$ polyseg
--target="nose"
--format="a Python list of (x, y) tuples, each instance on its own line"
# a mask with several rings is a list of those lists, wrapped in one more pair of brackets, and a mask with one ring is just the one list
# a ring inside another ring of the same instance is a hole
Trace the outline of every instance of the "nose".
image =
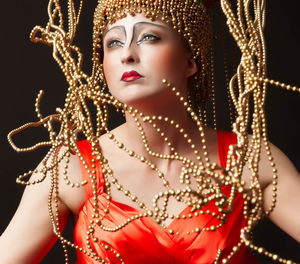
[(138, 53), (136, 49), (136, 47), (134, 47), (134, 45), (129, 44), (127, 47), (127, 45), (123, 47), (121, 57), (121, 62), (125, 64), (132, 64), (137, 63), (139, 62), (139, 58)]

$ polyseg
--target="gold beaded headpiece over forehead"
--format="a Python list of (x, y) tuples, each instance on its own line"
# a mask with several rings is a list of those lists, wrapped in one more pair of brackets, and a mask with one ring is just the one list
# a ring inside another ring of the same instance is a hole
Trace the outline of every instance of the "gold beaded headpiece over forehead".
[[(49, 21), (46, 27), (35, 26), (31, 34), (31, 41), (41, 42), (53, 47), (53, 56), (65, 75), (69, 85), (64, 107), (58, 108), (55, 114), (43, 118), (39, 108), (42, 92), (37, 97), (36, 110), (39, 121), (35, 123), (29, 123), (11, 132), (8, 136), (10, 143), (15, 150), (21, 152), (28, 152), (44, 146), (52, 146), (43, 162), (40, 170), (41, 178), (33, 181), (24, 180), (36, 171), (30, 171), (20, 176), (17, 181), (25, 185), (41, 183), (46, 177), (51, 177), (51, 187), (49, 193), (49, 210), (54, 232), (61, 241), (66, 253), (66, 263), (68, 263), (67, 244), (94, 258), (100, 263), (106, 263), (90, 249), (80, 248), (63, 237), (59, 227), (58, 196), (58, 173), (57, 166), (64, 162), (64, 179), (66, 184), (76, 188), (85, 185), (86, 181), (72, 184), (68, 177), (68, 165), (71, 153), (78, 155), (88, 171), (94, 192), (93, 200), (95, 211), (88, 229), (87, 246), (91, 240), (98, 241), (94, 234), (95, 228), (100, 228), (108, 232), (113, 232), (142, 217), (153, 216), (158, 224), (172, 216), (167, 212), (168, 198), (172, 197), (196, 210), (201, 209), (205, 203), (215, 202), (218, 212), (218, 224), (206, 228), (203, 232), (212, 232), (226, 224), (226, 216), (231, 212), (233, 201), (239, 192), (244, 196), (243, 213), (248, 222), (241, 232), (241, 241), (233, 248), (228, 256), (224, 257), (218, 254), (215, 263), (227, 263), (243, 244), (260, 253), (284, 263), (291, 263), (253, 244), (250, 239), (253, 228), (264, 216), (270, 214), (276, 205), (276, 195), (278, 175), (267, 138), (266, 124), (264, 106), (267, 84), (274, 84), (283, 88), (300, 92), (299, 88), (266, 79), (266, 59), (263, 32), (264, 24), (265, 0), (219, 0), (227, 21), (227, 25), (241, 53), (240, 62), (234, 75), (228, 82), (228, 98), (236, 115), (232, 120), (232, 128), (237, 137), (237, 145), (230, 147), (226, 168), (211, 162), (207, 150), (204, 130), (205, 114), (197, 115), (190, 104), (168, 80), (162, 80), (162, 85), (166, 85), (178, 98), (192, 118), (199, 130), (200, 146), (195, 146), (188, 134), (181, 125), (167, 117), (146, 116), (137, 110), (124, 104), (106, 92), (104, 85), (105, 80), (101, 65), (102, 59), (102, 35), (107, 25), (130, 14), (142, 13), (151, 20), (160, 19), (177, 31), (188, 43), (196, 60), (201, 64), (197, 78), (200, 90), (205, 90), (207, 76), (210, 71), (207, 61), (212, 39), (211, 21), (208, 14), (208, 8), (213, 1), (183, 0), (99, 0), (94, 17), (93, 46), (93, 68), (91, 76), (82, 71), (82, 55), (79, 48), (73, 44), (84, 0), (79, 1), (79, 6), (77, 10), (73, 0), (68, 0), (68, 31), (63, 26), (63, 14), (59, 0), (49, 0), (48, 12)], [(166, 190), (161, 196), (154, 194), (153, 207), (149, 208), (136, 197), (132, 196), (145, 213), (127, 220), (116, 228), (108, 228), (101, 222), (109, 212), (110, 196), (109, 185), (107, 188), (108, 206), (103, 217), (99, 217), (96, 177), (94, 163), (100, 161), (105, 179), (111, 179), (126, 196), (131, 195), (118, 181), (101, 151), (99, 144), (99, 137), (106, 132), (109, 138), (123, 151), (152, 169), (162, 181)], [(129, 149), (112, 134), (108, 127), (108, 105), (112, 105), (118, 110), (126, 112), (133, 117), (141, 134), (145, 148), (149, 156), (181, 162), (180, 183), (186, 184), (186, 188), (175, 191), (153, 162)], [(259, 163), (262, 147), (265, 148), (273, 173), (273, 199), (269, 209), (265, 211), (262, 206), (262, 191), (259, 181)], [(31, 126), (42, 125), (48, 129), (50, 140), (39, 143), (29, 148), (18, 148), (12, 141), (13, 135)], [(176, 128), (195, 156), (194, 160), (179, 153), (156, 123), (158, 120)], [(170, 146), (170, 156), (154, 152), (147, 142), (147, 136), (143, 128), (144, 123), (151, 124)], [(93, 164), (90, 168), (76, 145), (79, 133), (83, 134), (92, 147)], [(245, 165), (251, 173), (251, 182), (248, 189), (242, 177)], [(87, 102), (92, 102), (96, 109), (96, 129)], [(225, 195), (222, 191), (223, 185), (231, 185), (230, 195)], [(162, 209), (156, 200), (163, 197), (165, 192), (167, 196)], [(197, 189), (192, 191), (190, 187), (190, 179), (197, 180)], [(53, 128), (53, 121), (61, 124), (60, 130), (57, 134)], [(250, 139), (247, 130), (252, 129), (252, 136)]]
[(195, 87), (201, 86), (201, 89), (190, 89), (190, 94), (193, 99), (197, 96), (196, 105), (207, 103), (210, 93), (209, 76), (210, 72), (209, 49), (211, 45), (213, 36), (212, 29), (211, 20), (208, 12), (208, 8), (213, 1), (191, 0), (141, 0), (137, 1), (129, 0), (99, 0), (94, 15), (93, 46), (93, 52), (94, 68), (93, 73), (97, 72), (101, 75), (94, 74), (94, 78), (105, 84), (105, 78), (101, 69), (100, 73), (98, 68), (102, 69), (101, 64), (103, 60), (103, 41), (102, 36), (108, 24), (112, 24), (116, 21), (129, 15), (133, 15), (138, 13), (142, 13), (148, 18), (152, 20), (160, 20), (171, 26), (177, 33), (183, 37), (193, 53), (193, 56), (198, 65), (198, 71), (195, 77)]
[(206, 54), (211, 42), (212, 36), (212, 32), (210, 20), (206, 7), (202, 1), (194, 0), (142, 0), (138, 1), (128, 0), (99, 0), (98, 5), (95, 11), (94, 20), (94, 31), (93, 35), (94, 53), (94, 58), (97, 62), (101, 61), (100, 55), (102, 46), (102, 35), (108, 24), (112, 24), (117, 20), (123, 18), (129, 14), (132, 15), (143, 12), (147, 18), (154, 20), (159, 19), (170, 25), (181, 35), (185, 38), (192, 50), (195, 58), (198, 58), (202, 54)]

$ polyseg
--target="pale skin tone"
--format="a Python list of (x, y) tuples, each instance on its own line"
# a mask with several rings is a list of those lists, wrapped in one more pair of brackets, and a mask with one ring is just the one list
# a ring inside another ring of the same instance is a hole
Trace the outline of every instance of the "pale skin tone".
[[(121, 101), (138, 109), (148, 115), (160, 115), (167, 116), (182, 125), (196, 144), (201, 145), (196, 126), (187, 115), (182, 106), (166, 87), (161, 84), (161, 79), (166, 78), (185, 95), (188, 87), (188, 80), (197, 70), (197, 66), (192, 58), (191, 52), (187, 49), (182, 39), (166, 25), (158, 21), (151, 22), (142, 15), (129, 16), (108, 27), (103, 40), (104, 48), (104, 70), (107, 83), (112, 94)], [(56, 240), (49, 217), (47, 205), (50, 182), (47, 178), (42, 184), (26, 187), (21, 203), (9, 225), (0, 238), (0, 263), (6, 264), (19, 263), (38, 263), (50, 249)], [(278, 171), (278, 200), (275, 210), (270, 214), (270, 219), (294, 239), (300, 242), (300, 177), (294, 166), (282, 152), (272, 145), (271, 149)], [(152, 202), (152, 194), (164, 190), (161, 182), (153, 171), (139, 161), (129, 157), (126, 153), (121, 151), (105, 135), (99, 138), (103, 153), (109, 161), (115, 175), (124, 186), (150, 206)], [(127, 147), (144, 156), (155, 163), (159, 169), (167, 175), (167, 179), (174, 188), (181, 188), (178, 177), (181, 167), (179, 162), (152, 158), (145, 150), (133, 118), (126, 114), (126, 123), (117, 128), (113, 132), (118, 139), (124, 143)], [(61, 178), (59, 189), (59, 199), (61, 224), (62, 230), (70, 216), (76, 216), (87, 199), (83, 188), (73, 189), (63, 183)], [(263, 150), (260, 165), (260, 179), (263, 190), (265, 209), (270, 207), (272, 199), (272, 174), (266, 154)], [(175, 129), (161, 122), (160, 125), (178, 152), (195, 161), (195, 156)], [(149, 144), (155, 152), (168, 154), (169, 148), (161, 137), (148, 124), (143, 124)], [(209, 157), (212, 162), (218, 163), (217, 136), (214, 130), (205, 128)], [(81, 180), (80, 166), (78, 156), (71, 156), (69, 168), (69, 176), (71, 180), (77, 182)], [(137, 205), (129, 200), (120, 192), (112, 187), (112, 195), (113, 199), (139, 209)], [(133, 70), (137, 72), (144, 77), (131, 82), (121, 82), (122, 74)], [(170, 202), (169, 212), (177, 215), (187, 205)], [(249, 185), (249, 173), (246, 169), (242, 179)], [(35, 174), (32, 178), (39, 178), (41, 175)], [(59, 169), (62, 178), (62, 165)], [(166, 225), (171, 222), (167, 220)]]

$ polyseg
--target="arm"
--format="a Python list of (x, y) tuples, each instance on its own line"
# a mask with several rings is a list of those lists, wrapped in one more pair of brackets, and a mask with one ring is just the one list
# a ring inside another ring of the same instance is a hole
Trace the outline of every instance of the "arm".
[[(50, 184), (50, 180), (48, 177), (41, 183), (36, 185), (28, 186), (26, 188), (18, 208), (10, 223), (0, 238), (0, 263), (4, 264), (21, 263), (19, 264), (39, 263), (56, 241), (56, 237), (53, 232), (48, 210), (48, 196)], [(62, 230), (65, 227), (69, 213), (68, 208), (59, 200), (60, 225)], [(34, 174), (31, 179), (40, 178), (41, 174)]]
[[(51, 180), (48, 176), (43, 182), (35, 185), (26, 186), (22, 199), (16, 212), (9, 225), (0, 238), (0, 263), (3, 264), (30, 264), (39, 263), (52, 247), (57, 239), (54, 233), (48, 210), (48, 198)], [(66, 185), (63, 179), (63, 171), (64, 163), (59, 164), (59, 200), (58, 198), (59, 209), (60, 230), (62, 232), (66, 225), (69, 216), (71, 212), (77, 214), (82, 205), (86, 200), (84, 188), (76, 189)], [(76, 182), (81, 180), (80, 167), (78, 157), (70, 155), (69, 174), (70, 180)], [(31, 180), (38, 179), (42, 176), (39, 172), (31, 176)], [(41, 169), (41, 165), (37, 168)]]
[[(278, 148), (271, 144), (271, 150), (278, 172), (277, 197), (277, 202), (274, 210), (268, 218), (288, 234), (300, 243), (300, 176), (295, 167), (282, 151), (281, 152)], [(272, 182), (273, 179), (269, 163), (266, 154), (262, 151), (261, 169), (261, 173), (263, 180), (267, 179), (267, 183), (264, 188), (263, 192), (265, 209), (268, 210), (272, 202), (273, 187)]]

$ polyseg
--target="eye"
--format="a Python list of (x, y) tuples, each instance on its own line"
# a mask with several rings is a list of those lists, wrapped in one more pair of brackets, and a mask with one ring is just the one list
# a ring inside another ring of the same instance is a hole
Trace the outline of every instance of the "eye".
[(123, 43), (121, 41), (117, 40), (113, 39), (115, 40), (108, 41), (107, 46), (107, 48), (112, 48), (118, 46), (123, 46)]
[(160, 40), (160, 37), (156, 36), (152, 34), (144, 34), (141, 38), (141, 39), (137, 41), (137, 44), (139, 44), (145, 41), (154, 41), (152, 42)]

